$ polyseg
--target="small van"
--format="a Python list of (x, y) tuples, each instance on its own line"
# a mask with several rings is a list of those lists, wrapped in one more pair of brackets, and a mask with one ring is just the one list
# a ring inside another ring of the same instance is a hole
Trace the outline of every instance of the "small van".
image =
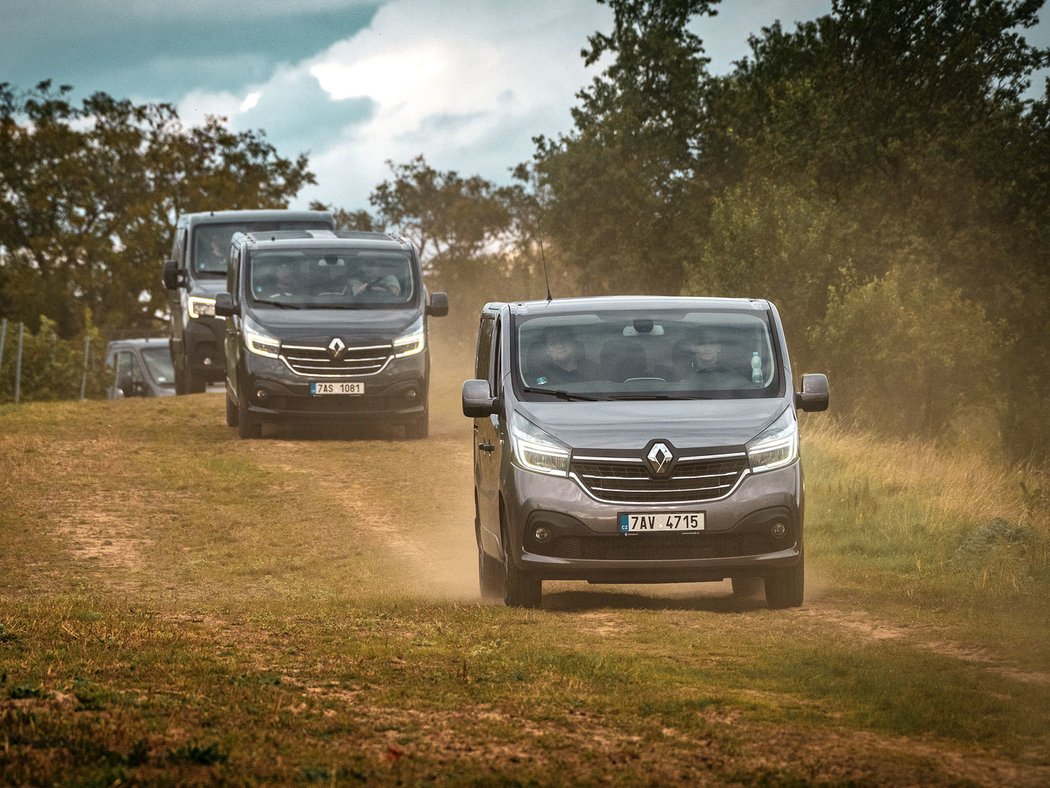
[(416, 249), (403, 239), (383, 233), (315, 230), (235, 234), (230, 245), (225, 292), (216, 295), (215, 314), (225, 317), (226, 420), (244, 438), (260, 437), (263, 422), (296, 421), (336, 425), (384, 422), (403, 425), (409, 439), (428, 436), (429, 351), (427, 318), (447, 315), (449, 302), (445, 293), (428, 294)]
[(334, 218), (330, 212), (278, 210), (237, 210), (189, 213), (178, 216), (170, 256), (163, 266), (163, 281), (169, 295), (170, 329), (170, 350), (175, 376), (176, 394), (205, 392), (206, 384), (218, 382), (224, 379), (223, 352), (224, 323), (215, 315), (214, 296), (225, 288), (227, 255), (232, 235), (237, 232), (295, 229), (334, 229)]
[(112, 400), (127, 397), (161, 397), (175, 395), (174, 376), (167, 339), (155, 338), (136, 338), (110, 341), (107, 346), (106, 364), (114, 373), (112, 385), (107, 388), (107, 397)]
[(755, 594), (762, 585), (769, 608), (801, 606), (804, 588), (804, 491), (796, 410), (821, 411), (829, 406), (828, 380), (823, 374), (804, 374), (796, 392), (781, 319), (774, 305), (766, 300), (662, 297), (603, 297), (486, 305), (482, 312), (477, 343), (475, 377), (462, 385), (463, 414), (473, 419), (475, 527), (481, 596), (515, 606), (540, 606), (543, 580), (580, 580), (598, 583), (654, 583), (732, 580), (734, 594)]

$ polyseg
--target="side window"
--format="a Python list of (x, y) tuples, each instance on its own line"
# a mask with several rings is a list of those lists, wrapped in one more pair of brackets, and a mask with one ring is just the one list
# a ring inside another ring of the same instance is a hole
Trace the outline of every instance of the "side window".
[(480, 322), (476, 353), (475, 374), (475, 379), (489, 379), (493, 330), (494, 321), (487, 316), (483, 316)]
[(238, 247), (233, 246), (229, 254), (227, 269), (227, 281), (226, 290), (231, 294), (236, 302), (238, 298), (239, 251)]
[(501, 327), (501, 322), (497, 317), (495, 324), (493, 339), (492, 358), (489, 380), (490, 384), (490, 391), (494, 394), (498, 394), (500, 389), (500, 383), (502, 379)]
[(185, 249), (186, 231), (186, 227), (179, 227), (176, 232), (172, 249), (172, 259), (176, 260), (178, 268), (186, 268), (186, 262), (184, 258)]

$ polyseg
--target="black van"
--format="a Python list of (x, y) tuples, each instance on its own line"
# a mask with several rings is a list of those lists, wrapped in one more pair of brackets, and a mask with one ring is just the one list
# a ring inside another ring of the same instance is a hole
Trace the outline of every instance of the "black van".
[(448, 301), (446, 293), (427, 294), (418, 255), (410, 243), (389, 234), (345, 231), (286, 231), (234, 235), (228, 254), (227, 291), (216, 295), (216, 315), (227, 317), (225, 339), (227, 425), (237, 427), (241, 438), (260, 437), (262, 422), (291, 420), (333, 423), (389, 422), (404, 424), (408, 438), (422, 438), (428, 435), (429, 355), (427, 317), (447, 315)]
[(232, 235), (237, 232), (295, 229), (334, 229), (334, 219), (329, 212), (277, 210), (238, 210), (181, 214), (177, 220), (170, 259), (164, 262), (163, 281), (169, 293), (170, 329), (170, 346), (177, 394), (204, 392), (207, 383), (220, 381), (224, 378), (222, 346), (224, 331), (223, 321), (215, 316), (215, 295), (225, 288), (227, 255)]

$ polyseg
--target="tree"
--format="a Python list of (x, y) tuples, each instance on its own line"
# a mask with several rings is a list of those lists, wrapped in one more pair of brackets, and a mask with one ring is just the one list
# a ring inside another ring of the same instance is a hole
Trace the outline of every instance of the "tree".
[[(1045, 96), (1033, 103), (1023, 97), (1034, 73), (1050, 63), (1048, 51), (1030, 46), (1018, 32), (1033, 25), (1042, 2), (1005, 0), (879, 3), (868, 0), (838, 0), (831, 14), (786, 33), (776, 24), (752, 40), (752, 56), (728, 76), (711, 81), (709, 111), (722, 120), (706, 127), (716, 133), (708, 141), (739, 168), (738, 183), (719, 195), (704, 253), (690, 264), (690, 281), (730, 281), (739, 290), (741, 273), (769, 282), (769, 295), (795, 306), (806, 293), (801, 319), (817, 322), (825, 308), (841, 310), (841, 303), (827, 301), (828, 293), (884, 282), (900, 258), (923, 248), (916, 266), (982, 310), (1009, 341), (989, 361), (1003, 387), (1002, 432), (1014, 454), (1050, 453), (1050, 435), (1041, 427), (1050, 416), (1041, 380), (1050, 379), (1050, 349), (1043, 340), (1050, 299), (1050, 274), (1043, 251), (1050, 246), (1050, 137)], [(881, 294), (915, 306), (919, 301), (900, 287), (918, 287), (921, 279), (909, 276)], [(820, 346), (803, 346), (807, 363), (820, 365)], [(875, 339), (864, 331), (851, 339), (858, 351)]]
[(291, 160), (280, 158), (261, 132), (232, 132), (221, 119), (210, 119), (201, 127), (184, 128), (170, 104), (138, 105), (98, 92), (75, 106), (69, 99), (72, 87), (42, 82), (29, 92), (19, 92), (6, 83), (0, 83), (0, 278), (2, 315), (36, 328), (41, 314), (54, 319), (58, 335), (69, 338), (80, 331), (85, 306), (90, 308), (101, 328), (128, 327), (148, 328), (166, 303), (159, 274), (161, 260), (166, 256), (176, 215), (185, 211), (286, 206), (287, 200), (313, 179), (304, 156)]
[(573, 109), (574, 131), (556, 140), (538, 139), (533, 165), (544, 199), (543, 227), (571, 262), (587, 271), (589, 281), (597, 292), (676, 292), (681, 285), (683, 264), (695, 251), (695, 226), (706, 210), (705, 174), (699, 167), (699, 136), (704, 126), (703, 88), (707, 62), (700, 39), (686, 27), (695, 16), (712, 13), (713, 2), (702, 0), (608, 0), (615, 18), (612, 33), (594, 33), (582, 54), (588, 66), (610, 56), (610, 64), (579, 97), (580, 105)]

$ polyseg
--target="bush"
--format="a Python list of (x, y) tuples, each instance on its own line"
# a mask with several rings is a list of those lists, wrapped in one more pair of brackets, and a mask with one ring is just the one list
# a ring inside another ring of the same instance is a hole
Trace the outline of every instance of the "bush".
[[(88, 349), (88, 361), (84, 394), (88, 398), (104, 398), (110, 375), (105, 364), (106, 343), (87, 315), (85, 333), (70, 340), (63, 340), (56, 334), (56, 322), (41, 315), (39, 331), (35, 334), (23, 329), (20, 387), (20, 401), (52, 401), (79, 398), (85, 374), (84, 364), (85, 337)], [(14, 402), (18, 364), (19, 325), (8, 320), (0, 365), (0, 402)]]
[(893, 267), (887, 274), (860, 286), (832, 293), (825, 319), (813, 331), (813, 345), (823, 347), (837, 408), (861, 425), (884, 433), (932, 438), (942, 435), (955, 415), (967, 408), (987, 408), (992, 400), (998, 359), (1005, 344), (980, 305), (965, 300), (958, 291), (924, 270), (920, 262), (911, 258)]

